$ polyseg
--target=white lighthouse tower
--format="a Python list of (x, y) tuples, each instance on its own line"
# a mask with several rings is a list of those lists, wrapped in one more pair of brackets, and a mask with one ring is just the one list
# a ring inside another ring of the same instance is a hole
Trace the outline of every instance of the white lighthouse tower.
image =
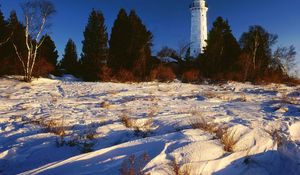
[(203, 52), (203, 48), (206, 47), (207, 33), (207, 14), (208, 8), (206, 4), (205, 0), (193, 0), (192, 4), (190, 5), (191, 15), (191, 43), (190, 47), (191, 55), (192, 57), (196, 57), (201, 53)]

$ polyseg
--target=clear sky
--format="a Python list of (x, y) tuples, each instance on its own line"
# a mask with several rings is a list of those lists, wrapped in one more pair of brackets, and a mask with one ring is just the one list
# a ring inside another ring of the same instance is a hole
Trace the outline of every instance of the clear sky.
[[(53, 24), (50, 33), (57, 46), (58, 52), (62, 55), (64, 47), (68, 39), (71, 38), (76, 42), (79, 54), (81, 51), (81, 42), (83, 39), (83, 31), (86, 24), (89, 14), (93, 8), (100, 10), (104, 13), (109, 33), (120, 8), (125, 8), (126, 10), (135, 9), (146, 25), (153, 33), (154, 37), (154, 44), (153, 51), (155, 52), (163, 46), (167, 45), (176, 49), (182, 43), (188, 42), (190, 33), (190, 12), (188, 7), (192, 0), (52, 0), (56, 7), (57, 12), (52, 19)], [(293, 44), (297, 49), (299, 61), (300, 62), (300, 0), (206, 0), (209, 7), (208, 18), (210, 28), (212, 23), (219, 15), (228, 19), (234, 34), (238, 40), (243, 32), (247, 31), (250, 25), (260, 25), (270, 32), (279, 35), (278, 46), (287, 46)], [(20, 11), (19, 4), (24, 0), (0, 0), (1, 9), (7, 18), (10, 11), (14, 9), (19, 13), (20, 19), (22, 19)]]

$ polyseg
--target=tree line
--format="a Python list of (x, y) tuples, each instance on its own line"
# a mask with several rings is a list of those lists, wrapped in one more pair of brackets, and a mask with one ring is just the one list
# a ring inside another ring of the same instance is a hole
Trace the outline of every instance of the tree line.
[[(278, 39), (277, 35), (271, 34), (260, 26), (251, 26), (247, 32), (243, 33), (239, 41), (233, 36), (228, 20), (218, 17), (208, 35), (207, 44), (203, 53), (196, 58), (190, 58), (189, 43), (177, 51), (167, 47), (162, 48), (156, 56), (152, 56), (152, 34), (143, 23), (141, 19), (133, 9), (128, 13), (123, 9), (121, 9), (113, 25), (110, 36), (108, 34), (104, 16), (101, 11), (93, 9), (89, 16), (88, 21), (83, 33), (84, 37), (81, 55), (79, 57), (74, 40), (68, 39), (62, 60), (58, 62), (58, 54), (53, 40), (46, 32), (48, 19), (55, 11), (51, 1), (44, 1), (29, 1), (22, 5), (25, 20), (22, 24), (17, 17), (16, 12), (12, 11), (7, 21), (0, 10), (0, 75), (24, 75), (24, 81), (31, 81), (31, 77), (47, 76), (49, 74), (72, 74), (86, 81), (118, 81), (122, 82), (133, 81), (171, 81), (177, 78), (187, 82), (198, 82), (208, 78), (212, 80), (227, 80), (261, 82), (284, 82), (292, 79), (289, 73), (294, 69), (296, 52), (294, 46), (282, 47), (272, 50)], [(169, 63), (159, 60), (164, 57), (172, 57), (177, 63)], [(33, 14), (36, 21), (28, 21)]]

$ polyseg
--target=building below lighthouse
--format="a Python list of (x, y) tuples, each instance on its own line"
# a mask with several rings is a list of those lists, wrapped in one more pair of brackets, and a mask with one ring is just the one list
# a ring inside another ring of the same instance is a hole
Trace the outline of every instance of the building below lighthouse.
[(191, 33), (190, 50), (191, 56), (195, 58), (196, 57), (201, 53), (203, 52), (203, 48), (207, 46), (206, 42), (208, 33), (207, 30), (207, 16), (208, 8), (206, 4), (205, 0), (193, 0), (192, 4), (190, 5), (191, 15)]

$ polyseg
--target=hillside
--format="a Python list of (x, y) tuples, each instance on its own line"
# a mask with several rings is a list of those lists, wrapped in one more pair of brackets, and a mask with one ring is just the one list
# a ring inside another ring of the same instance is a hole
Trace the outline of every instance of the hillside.
[(213, 174), (220, 175), (233, 174), (279, 175), (288, 174), (295, 175), (300, 173), (300, 87), (292, 87), (274, 84), (268, 85), (256, 85), (231, 82), (220, 85), (200, 85), (184, 84), (180, 82), (166, 83), (159, 83), (155, 82), (130, 84), (108, 83), (88, 83), (67, 79), (42, 79), (34, 80), (31, 84), (20, 82), (11, 78), (1, 78), (0, 83), (0, 175), (20, 174), (25, 175), (42, 174), (46, 175), (61, 174), (67, 175), (78, 174), (91, 174), (116, 175), (122, 173), (137, 172), (149, 173), (153, 175), (175, 174), (176, 168), (180, 169), (181, 173), (188, 171), (192, 174)]

